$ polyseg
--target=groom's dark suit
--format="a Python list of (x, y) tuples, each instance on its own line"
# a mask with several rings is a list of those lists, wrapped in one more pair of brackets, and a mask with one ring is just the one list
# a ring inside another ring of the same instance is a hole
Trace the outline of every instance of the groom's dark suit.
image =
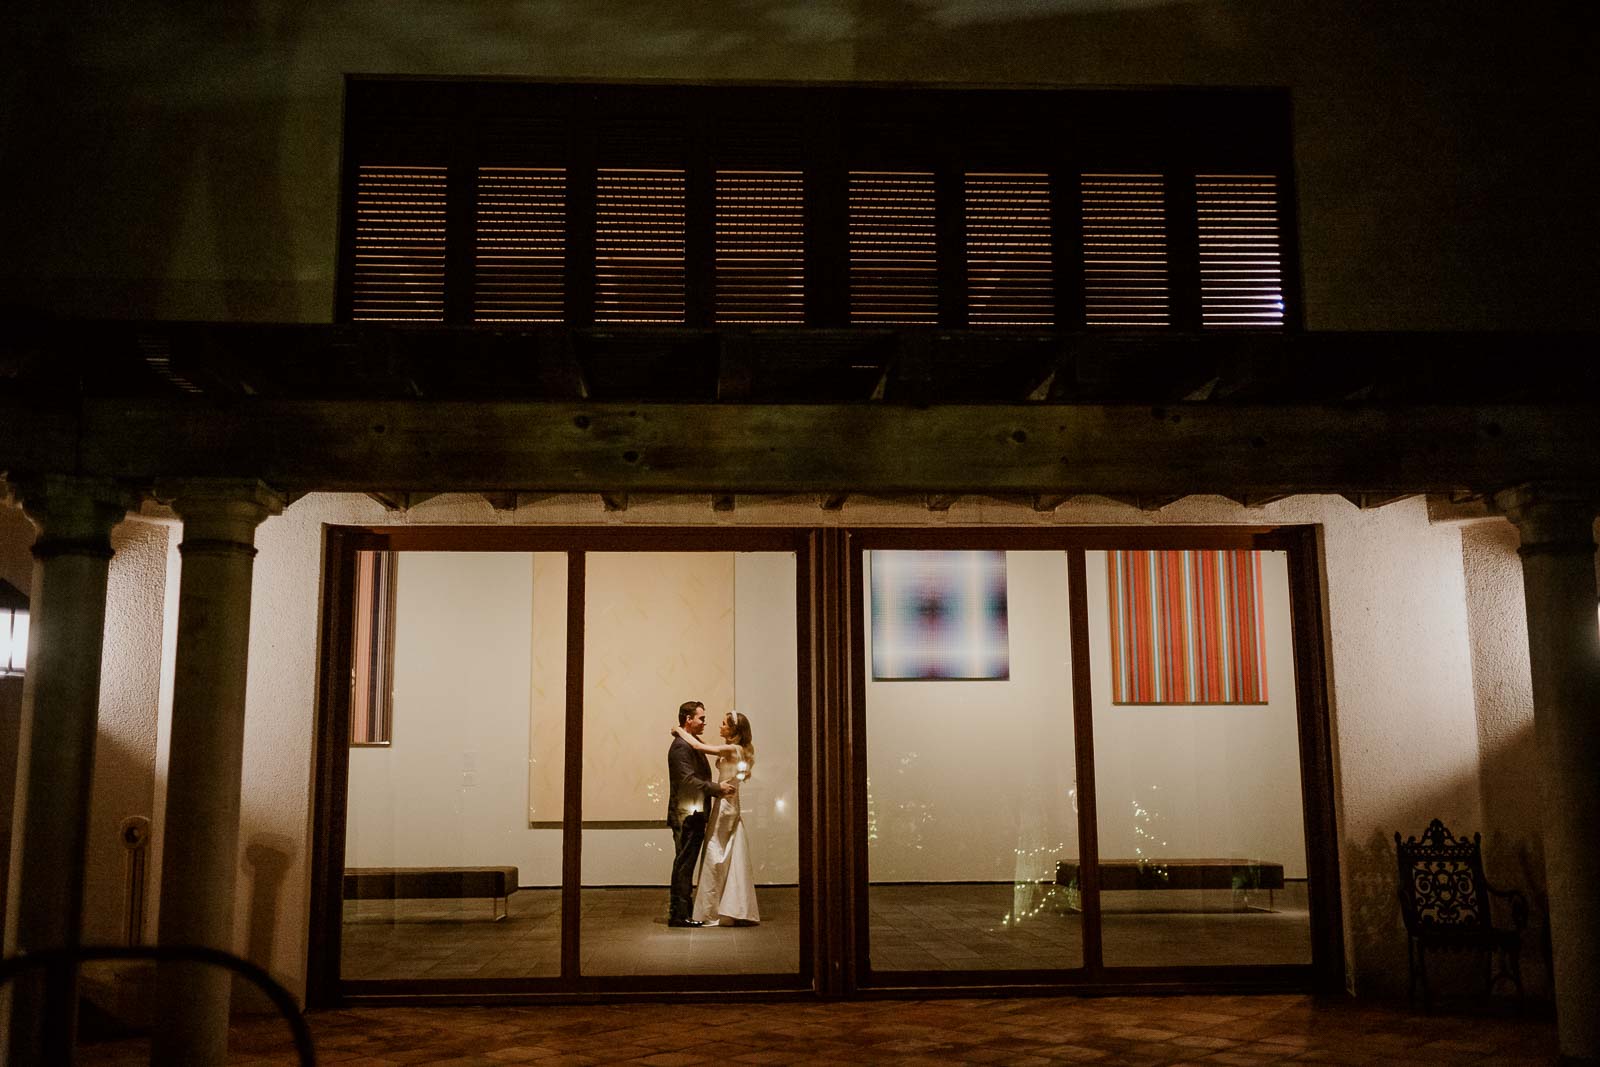
[(711, 775), (705, 757), (680, 737), (675, 735), (668, 752), (669, 786), (667, 821), (674, 835), (675, 855), (671, 878), (669, 919), (690, 918), (694, 871), (705, 835), (707, 814), (711, 798), (720, 792)]

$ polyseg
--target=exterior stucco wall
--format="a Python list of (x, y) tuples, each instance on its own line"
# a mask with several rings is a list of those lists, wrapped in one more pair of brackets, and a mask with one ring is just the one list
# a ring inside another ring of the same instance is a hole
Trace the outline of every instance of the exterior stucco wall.
[[(848, 501), (841, 513), (821, 512), (812, 501), (742, 501), (734, 513), (712, 513), (708, 499), (640, 501), (622, 513), (604, 513), (596, 498), (551, 498), (498, 518), (519, 523), (714, 524), (981, 525), (1316, 522), (1324, 524), (1340, 844), (1350, 962), (1358, 990), (1388, 994), (1404, 976), (1404, 957), (1393, 893), (1392, 831), (1418, 832), (1435, 815), (1464, 828), (1484, 825), (1483, 786), (1460, 533), (1451, 526), (1430, 526), (1420, 499), (1363, 513), (1339, 498), (1300, 497), (1251, 511), (1214, 498), (1191, 498), (1151, 515), (1093, 499), (1071, 503), (1052, 516), (1040, 516), (1026, 507), (967, 497), (941, 519), (918, 507), (884, 501)], [(246, 852), (238, 919), (240, 943), (292, 988), (301, 988), (304, 972), (309, 777), (316, 653), (316, 589), (321, 521), (381, 518), (374, 506), (358, 498), (313, 495), (262, 526), (254, 607), (242, 842)], [(408, 521), (423, 523), (481, 523), (497, 521), (488, 505), (468, 497), (440, 497), (409, 512)], [(1510, 839), (1527, 840), (1535, 825), (1507, 818), (1500, 830)], [(1497, 676), (1476, 678), (1477, 685), (1516, 685)]]
[[(1525, 635), (1514, 536), (1506, 524), (1461, 528), (1430, 524), (1420, 498), (1365, 512), (1336, 497), (1295, 497), (1255, 510), (1218, 499), (1195, 496), (1151, 514), (1097, 498), (1076, 499), (1051, 516), (987, 498), (964, 497), (943, 515), (907, 503), (851, 498), (840, 512), (822, 512), (813, 499), (744, 499), (734, 512), (712, 512), (708, 498), (644, 498), (620, 513), (605, 513), (596, 497), (554, 497), (502, 514), (469, 495), (437, 497), (398, 519), (362, 496), (312, 495), (262, 525), (258, 535), (249, 669), (236, 945), (295, 991), (304, 987), (309, 869), (310, 768), (317, 669), (317, 621), (323, 523), (363, 522), (669, 525), (1095, 525), (1317, 523), (1322, 524), (1340, 855), (1348, 956), (1355, 990), (1385, 996), (1404, 987), (1404, 954), (1393, 890), (1392, 831), (1419, 832), (1434, 816), (1461, 830), (1484, 829), (1492, 869), (1503, 882), (1537, 890), (1537, 807), (1525, 784), (1533, 776)], [(150, 740), (160, 698), (152, 679), (164, 655), (153, 604), (166, 601), (168, 526), (131, 522), (119, 529), (112, 595), (129, 619), (107, 630), (105, 735), (138, 739), (97, 779), (96, 820), (111, 825), (101, 792), (140, 793), (161, 764)], [(114, 842), (91, 858), (90, 914), (121, 914), (120, 849)], [(0, 515), (0, 567), (26, 558), (32, 530), (13, 508)]]
[[(127, 912), (127, 852), (121, 842), (120, 827), (127, 816), (152, 817), (156, 783), (155, 771), (169, 534), (176, 535), (177, 529), (166, 524), (133, 520), (124, 522), (113, 531), (100, 692), (100, 724), (96, 742), (94, 787), (91, 802), (88, 864), (86, 870), (86, 899), (98, 904), (85, 909), (83, 938), (92, 943), (113, 944), (123, 941)], [(155, 885), (154, 867), (149, 866), (147, 884)]]
[(30, 310), (99, 317), (328, 321), (332, 305), (344, 73), (628, 79), (832, 80), (1081, 85), (1274, 85), (1292, 90), (1307, 325), (1319, 329), (1593, 328), (1600, 224), (1589, 188), (1600, 148), (1591, 136), (1600, 108), (1586, 51), (1600, 17), (1590, 4), (1463, 10), (1439, 0), (1403, 4), (1254, 0), (718, 0), (686, 5), (668, 0), (482, 0), (473, 4), (356, 0), (245, 5), (115, 5), (76, 0), (17, 0), (0, 38), (0, 193), (28, 209), (0, 215), (5, 300)]

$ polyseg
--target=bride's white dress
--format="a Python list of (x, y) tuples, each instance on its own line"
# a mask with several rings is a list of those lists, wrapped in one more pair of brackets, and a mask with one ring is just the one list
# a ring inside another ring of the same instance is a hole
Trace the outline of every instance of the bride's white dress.
[[(699, 879), (693, 902), (692, 918), (707, 923), (760, 922), (751, 868), (747, 833), (741, 816), (739, 792), (730, 797), (716, 799), (709, 814)], [(733, 780), (737, 772), (737, 757), (719, 757), (717, 761), (717, 778), (719, 782)]]

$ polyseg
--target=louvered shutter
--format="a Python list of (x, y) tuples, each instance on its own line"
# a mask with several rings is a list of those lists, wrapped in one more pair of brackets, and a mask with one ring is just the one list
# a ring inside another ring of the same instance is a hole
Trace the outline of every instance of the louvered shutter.
[(565, 285), (566, 177), (565, 169), (500, 166), (483, 166), (477, 172), (474, 266), (473, 319), (482, 322), (561, 322), (564, 318)]
[(412, 322), (444, 320), (446, 225), (448, 170), (440, 166), (361, 165), (356, 177), (351, 292), (351, 316), (354, 320)]
[(1165, 327), (1170, 323), (1171, 311), (1163, 176), (1157, 174), (1084, 173), (1080, 178), (1082, 223), (1085, 320), (1090, 327)]
[(1200, 174), (1195, 181), (1202, 326), (1207, 327), (1281, 327), (1284, 322), (1283, 273), (1278, 184), (1275, 176)]
[(937, 223), (934, 175), (929, 172), (851, 172), (848, 181), (848, 239), (850, 302), (850, 321), (854, 324), (934, 325), (938, 324)]
[(683, 169), (604, 168), (597, 172), (595, 202), (595, 321), (606, 323), (683, 323), (686, 309), (686, 183)]
[(804, 324), (805, 318), (805, 284), (804, 179), (800, 171), (718, 170), (715, 177), (714, 229), (715, 322), (730, 325)]
[(965, 218), (967, 317), (970, 326), (1052, 326), (1055, 321), (1050, 183), (1047, 174), (968, 173), (965, 177)]

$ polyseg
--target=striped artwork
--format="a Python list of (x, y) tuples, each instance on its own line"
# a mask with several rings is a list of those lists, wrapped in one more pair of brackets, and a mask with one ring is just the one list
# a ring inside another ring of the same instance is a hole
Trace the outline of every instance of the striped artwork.
[(1107, 552), (1112, 690), (1113, 704), (1265, 704), (1268, 698), (1265, 671), (1265, 631), (1260, 553), (1248, 550), (1131, 550)]
[(352, 636), (352, 686), (350, 710), (350, 745), (355, 746), (389, 745), (392, 740), (392, 687), (396, 592), (396, 553), (391, 551), (357, 551), (356, 556), (355, 579), (354, 632)]

